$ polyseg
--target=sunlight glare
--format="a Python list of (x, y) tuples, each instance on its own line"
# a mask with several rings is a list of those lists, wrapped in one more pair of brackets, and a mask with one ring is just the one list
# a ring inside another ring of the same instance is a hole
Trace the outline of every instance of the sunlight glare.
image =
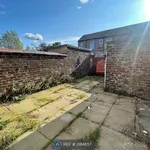
[(150, 20), (150, 0), (143, 0), (144, 2), (144, 8), (145, 18), (146, 20)]

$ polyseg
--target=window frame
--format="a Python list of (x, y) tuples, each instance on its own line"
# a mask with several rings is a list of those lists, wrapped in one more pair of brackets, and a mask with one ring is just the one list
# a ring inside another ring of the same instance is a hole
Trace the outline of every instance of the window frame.
[[(89, 46), (91, 50), (93, 50), (95, 46), (95, 44), (94, 40), (90, 40)], [(92, 48), (91, 49), (91, 44), (92, 44)], [(91, 42), (92, 42), (92, 43), (91, 43)]]
[[(102, 48), (103, 48), (104, 43), (104, 39), (102, 38), (101, 37), (98, 41), (99, 47)], [(101, 41), (103, 42), (100, 42)]]
[(84, 48), (82, 47), (84, 47), (83, 42), (80, 42), (80, 47)]

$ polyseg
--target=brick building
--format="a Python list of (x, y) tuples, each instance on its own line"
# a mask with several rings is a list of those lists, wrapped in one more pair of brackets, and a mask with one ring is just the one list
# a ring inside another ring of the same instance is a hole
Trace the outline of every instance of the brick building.
[(150, 31), (149, 25), (149, 22), (143, 22), (145, 23), (141, 23), (127, 26), (113, 29), (102, 31), (90, 34), (83, 35), (79, 40), (78, 42), (78, 46), (81, 47), (91, 49), (93, 52), (97, 57), (101, 57), (103, 58), (107, 51), (106, 52), (106, 47), (107, 43), (112, 42), (120, 46), (126, 46), (131, 44), (132, 42), (132, 45), (135, 45), (139, 43), (138, 39), (142, 36), (142, 35), (145, 30), (145, 29)]

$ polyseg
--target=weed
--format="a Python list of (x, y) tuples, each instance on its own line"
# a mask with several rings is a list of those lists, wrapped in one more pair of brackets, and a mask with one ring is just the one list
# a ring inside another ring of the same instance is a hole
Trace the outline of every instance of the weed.
[(61, 107), (60, 109), (61, 111), (65, 111), (64, 107)]
[(98, 148), (98, 141), (100, 137), (100, 130), (101, 129), (97, 128), (95, 130), (91, 132), (87, 135), (86, 135), (82, 138), (81, 139), (81, 140), (85, 140), (90, 141), (94, 143), (94, 148)]
[(7, 125), (10, 121), (11, 120), (6, 120), (1, 122), (0, 123), (0, 130), (3, 130)]
[(23, 132), (26, 132), (33, 129), (37, 126), (38, 123), (36, 121), (32, 120), (30, 120), (27, 116), (23, 115), (21, 116), (20, 117), (19, 115), (18, 120), (24, 123), (23, 124), (22, 126)]
[(30, 91), (32, 87), (32, 84), (31, 83), (27, 83), (25, 86), (25, 90)]
[(3, 149), (7, 146), (12, 142), (18, 138), (16, 137), (20, 136), (14, 131), (13, 132), (9, 132), (2, 135), (1, 136), (1, 140), (0, 138), (1, 142), (0, 149)]
[(76, 96), (77, 99), (82, 99), (86, 97), (85, 93), (81, 93), (77, 94), (77, 98)]
[(40, 98), (39, 97), (38, 102), (54, 102), (56, 99), (49, 97), (42, 97), (44, 98)]
[[(37, 128), (38, 122), (34, 121), (35, 120), (31, 120), (25, 115), (21, 115), (19, 116), (14, 120), (17, 121), (17, 127), (16, 125), (13, 129), (11, 128), (6, 130), (2, 130), (0, 137), (0, 150), (2, 147), (2, 149), (6, 147), (12, 142), (18, 138), (16, 137), (18, 137), (22, 134), (30, 130), (33, 130), (36, 126)], [(3, 123), (4, 126), (5, 124), (4, 128), (9, 122), (9, 120), (8, 120), (4, 122)]]

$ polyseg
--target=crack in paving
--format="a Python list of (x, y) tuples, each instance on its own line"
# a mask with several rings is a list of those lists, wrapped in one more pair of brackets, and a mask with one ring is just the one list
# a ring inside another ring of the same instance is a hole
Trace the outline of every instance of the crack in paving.
[(112, 108), (115, 104), (117, 99), (118, 99), (118, 94), (115, 100), (112, 104), (112, 105), (110, 109), (106, 115), (103, 121), (102, 122), (101, 126), (100, 127), (103, 125), (104, 125), (104, 123), (107, 117), (112, 109)]

